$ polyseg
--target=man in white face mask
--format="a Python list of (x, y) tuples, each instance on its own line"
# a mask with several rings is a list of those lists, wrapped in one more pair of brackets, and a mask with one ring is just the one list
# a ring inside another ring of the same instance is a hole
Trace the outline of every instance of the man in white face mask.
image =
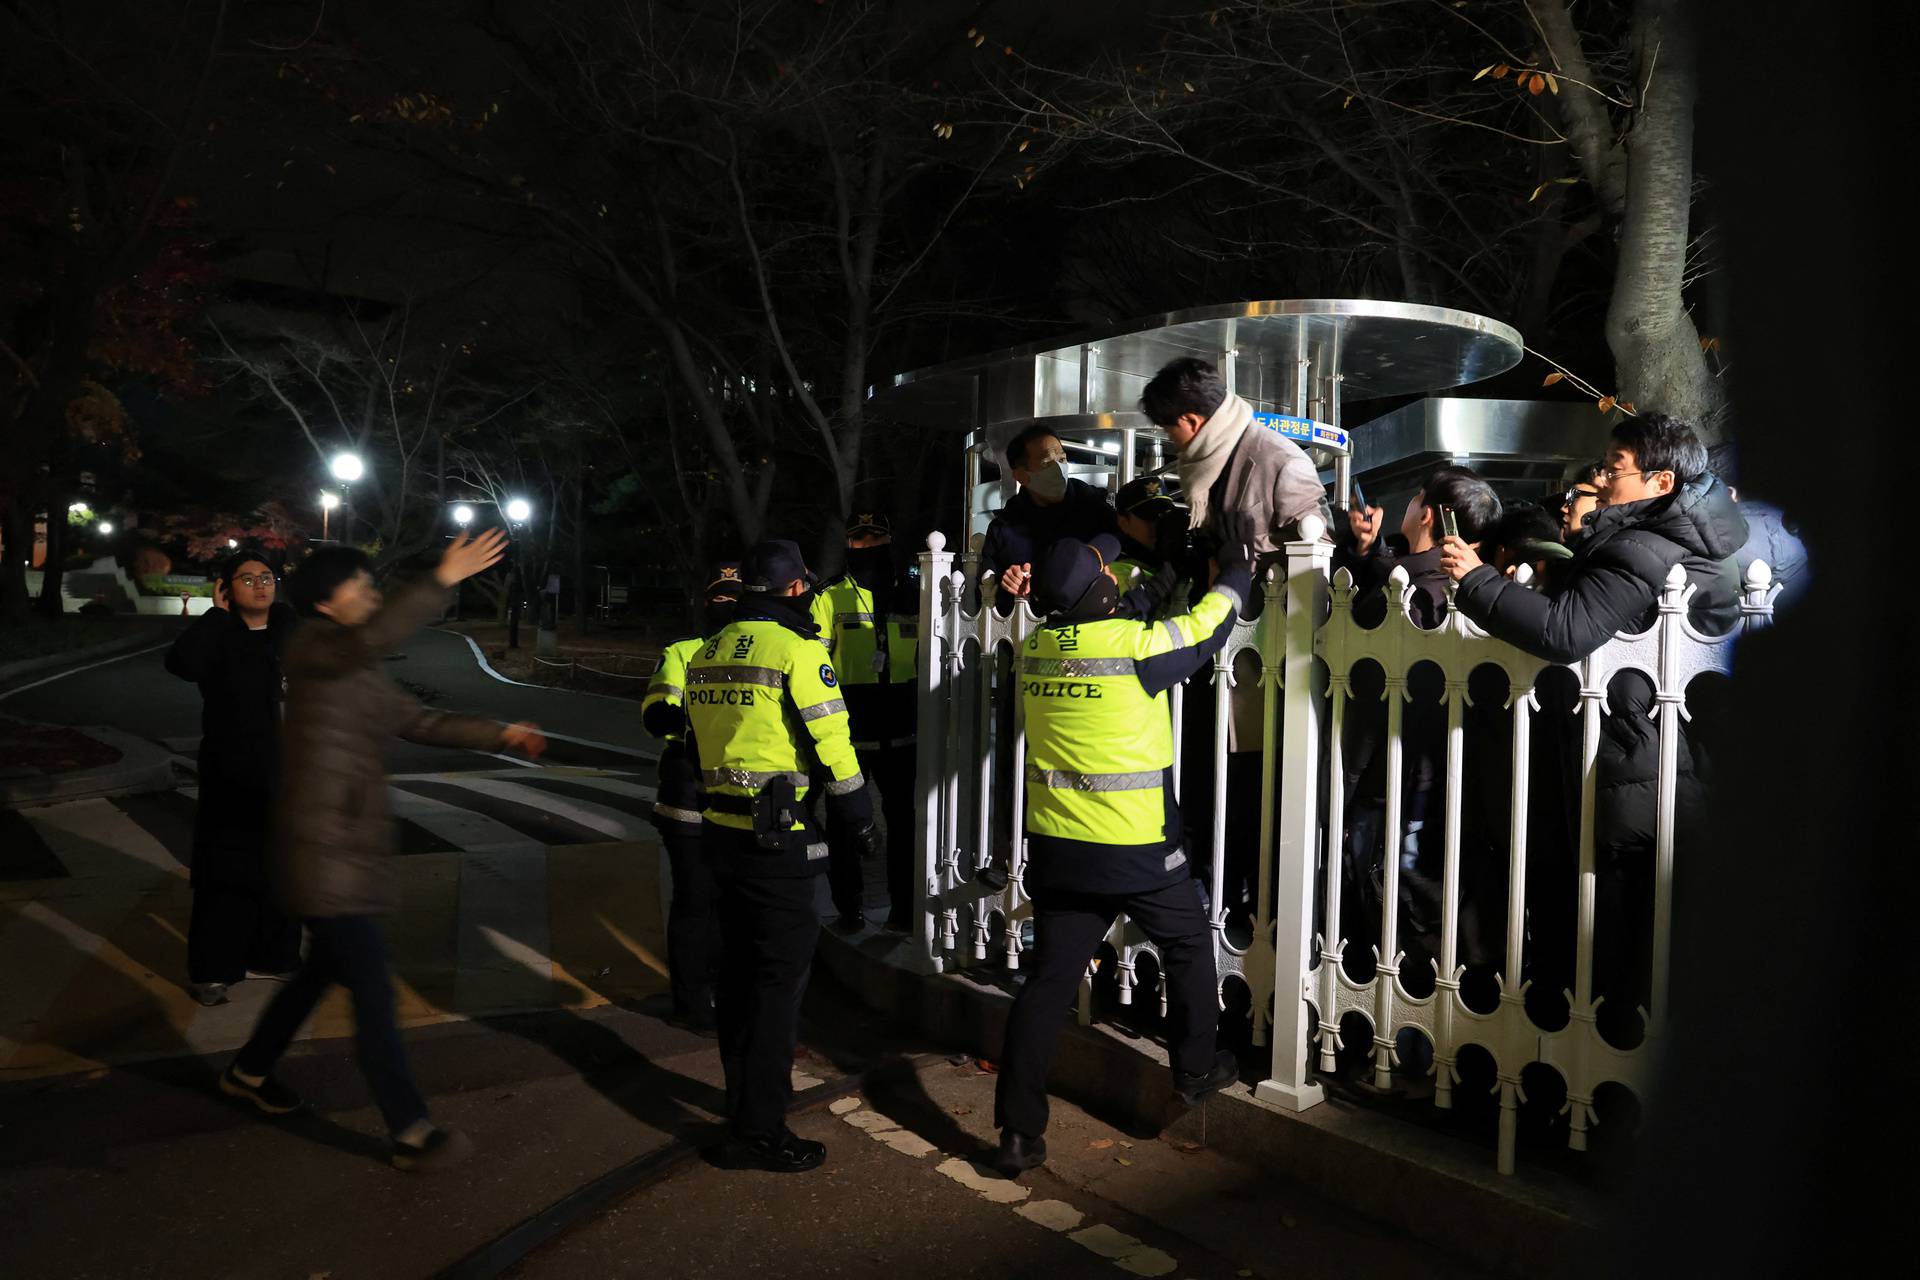
[[(996, 516), (983, 541), (979, 564), (982, 581), (989, 572), (999, 577), (995, 608), (1003, 615), (1011, 612), (1017, 599), (1030, 597), (1034, 589), (1033, 566), (1040, 564), (1057, 541), (1070, 538), (1089, 543), (1100, 534), (1118, 536), (1117, 521), (1106, 490), (1064, 475), (1065, 450), (1059, 438), (1045, 426), (1036, 423), (1013, 437), (1006, 446), (1006, 467), (1021, 489)], [(995, 889), (1005, 887), (1010, 849), (1003, 837), (997, 839), (989, 864), (979, 869), (980, 881)], [(1010, 752), (999, 755), (994, 790), (1004, 806), (1014, 787)], [(1003, 740), (1012, 740), (1014, 698), (1001, 699), (997, 708)], [(1001, 656), (1001, 678), (1011, 680), (1011, 670)]]
[(1087, 541), (1102, 533), (1117, 534), (1117, 524), (1105, 490), (1065, 475), (1066, 452), (1059, 438), (1047, 428), (1037, 424), (1016, 435), (1006, 446), (1007, 467), (1021, 489), (993, 520), (982, 546), (980, 564), (982, 574), (991, 572), (998, 575), (1000, 590), (996, 603), (1002, 613), (1010, 611), (1015, 600), (1031, 593), (1032, 568), (1055, 542), (1065, 537)]

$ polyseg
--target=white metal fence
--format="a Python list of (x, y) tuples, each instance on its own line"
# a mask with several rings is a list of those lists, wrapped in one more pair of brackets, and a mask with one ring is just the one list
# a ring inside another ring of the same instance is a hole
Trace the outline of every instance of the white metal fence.
[[(1726, 671), (1738, 632), (1769, 620), (1773, 593), (1764, 564), (1753, 567), (1743, 588), (1741, 627), (1727, 637), (1702, 636), (1685, 617), (1692, 590), (1677, 567), (1647, 632), (1620, 636), (1568, 668), (1577, 680), (1578, 881), (1562, 888), (1574, 901), (1574, 965), (1566, 1026), (1547, 1030), (1532, 1020), (1524, 1000), (1531, 736), (1541, 705), (1538, 678), (1551, 664), (1486, 635), (1454, 609), (1430, 632), (1410, 621), (1405, 571), (1395, 570), (1385, 622), (1369, 629), (1353, 620), (1354, 588), (1344, 572), (1329, 580), (1333, 549), (1310, 528), (1256, 587), (1264, 600), (1256, 619), (1238, 622), (1210, 672), (1173, 691), (1177, 782), (1194, 774), (1180, 754), (1187, 701), (1204, 696), (1213, 701), (1210, 830), (1187, 833), (1216, 887), (1225, 882), (1229, 807), (1228, 762), (1230, 704), (1255, 655), (1262, 727), (1256, 888), (1248, 930), (1229, 928), (1229, 904), (1217, 891), (1210, 907), (1220, 984), (1244, 983), (1254, 1044), (1271, 1047), (1271, 1068), (1257, 1096), (1297, 1111), (1323, 1100), (1314, 1070), (1333, 1071), (1342, 1017), (1357, 1014), (1370, 1023), (1375, 1083), (1387, 1085), (1400, 1032), (1414, 1027), (1432, 1046), (1435, 1106), (1451, 1107), (1460, 1049), (1476, 1044), (1494, 1060), (1499, 1098), (1498, 1168), (1513, 1171), (1522, 1070), (1540, 1062), (1565, 1081), (1571, 1146), (1584, 1150), (1597, 1088), (1609, 1081), (1643, 1093), (1666, 1004), (1679, 753), (1690, 680), (1706, 671)], [(921, 557), (916, 960), (931, 972), (998, 964), (1016, 970), (1032, 942), (1021, 807), (1025, 743), (1010, 665), (1036, 620), (1022, 601), (1004, 618), (991, 607), (991, 583), (984, 584), (978, 609), (967, 608), (969, 574), (935, 532)], [(1653, 867), (1652, 992), (1643, 1041), (1624, 1050), (1599, 1035), (1594, 984), (1597, 759), (1612, 677), (1632, 669), (1649, 682), (1660, 748)], [(1461, 850), (1469, 675), (1487, 666), (1504, 673), (1512, 752), (1503, 954), (1497, 964), (1498, 1004), (1488, 1013), (1461, 999)], [(1444, 680), (1445, 731), (1439, 937), (1433, 991), (1416, 997), (1402, 980), (1398, 833), (1403, 829), (1402, 708), (1410, 672), (1431, 662)], [(1346, 809), (1342, 753), (1356, 663), (1378, 663), (1387, 692), (1383, 881), (1373, 975), (1354, 979), (1341, 932)], [(1160, 958), (1140, 931), (1123, 918), (1109, 936), (1120, 1003), (1140, 999), (1140, 961)], [(997, 893), (974, 878), (990, 859), (1006, 863), (1012, 880)], [(1151, 997), (1165, 1003), (1164, 973)]]

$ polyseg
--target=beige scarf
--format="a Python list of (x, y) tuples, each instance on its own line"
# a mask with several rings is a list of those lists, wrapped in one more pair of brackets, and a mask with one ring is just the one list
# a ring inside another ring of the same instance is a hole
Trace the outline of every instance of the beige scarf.
[(1198, 529), (1206, 525), (1210, 490), (1219, 478), (1231, 454), (1252, 422), (1253, 413), (1249, 404), (1230, 391), (1225, 400), (1180, 454), (1178, 466), (1183, 495), (1190, 507), (1190, 527)]

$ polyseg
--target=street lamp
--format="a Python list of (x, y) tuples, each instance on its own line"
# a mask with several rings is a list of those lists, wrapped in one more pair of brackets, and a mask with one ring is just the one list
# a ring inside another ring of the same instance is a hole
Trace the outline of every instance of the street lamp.
[(98, 532), (103, 535), (112, 535), (115, 526), (109, 521), (103, 520), (97, 526)]
[[(521, 540), (517, 536), (514, 540), (515, 579), (514, 598), (509, 611), (509, 625), (508, 648), (518, 649), (519, 622), (521, 614), (524, 610), (527, 583), (526, 578), (524, 550), (517, 545)], [(531, 504), (524, 498), (515, 497), (509, 499), (502, 508), (509, 521), (516, 529), (530, 520), (532, 512)]]
[(232, 538), (229, 538), (227, 544), (230, 550), (237, 549), (239, 545), (238, 541)]
[(463, 531), (472, 523), (475, 514), (472, 507), (468, 505), (462, 504), (455, 507), (452, 513), (453, 520)]
[(364, 476), (364, 465), (362, 459), (356, 454), (349, 452), (341, 452), (331, 460), (330, 469), (334, 477), (346, 485), (356, 482)]
[(319, 503), (323, 512), (323, 541), (329, 540), (330, 514), (341, 502), (337, 494), (323, 490), (319, 495)]

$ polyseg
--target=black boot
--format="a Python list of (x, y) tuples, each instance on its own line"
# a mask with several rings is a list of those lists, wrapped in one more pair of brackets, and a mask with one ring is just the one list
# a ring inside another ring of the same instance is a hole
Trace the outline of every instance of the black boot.
[(1206, 1096), (1229, 1086), (1238, 1080), (1239, 1070), (1237, 1059), (1231, 1051), (1217, 1050), (1212, 1067), (1207, 1072), (1194, 1074), (1175, 1071), (1174, 1092), (1186, 1105), (1193, 1105)]
[(824, 1163), (826, 1152), (824, 1144), (804, 1139), (788, 1131), (774, 1137), (735, 1140), (729, 1153), (733, 1167), (753, 1167), (775, 1172), (798, 1173), (812, 1170)]
[(996, 1169), (1008, 1178), (1016, 1178), (1020, 1172), (1042, 1165), (1046, 1158), (1046, 1144), (1043, 1136), (1031, 1137), (1007, 1128), (1002, 1132), (1000, 1144), (995, 1163)]

